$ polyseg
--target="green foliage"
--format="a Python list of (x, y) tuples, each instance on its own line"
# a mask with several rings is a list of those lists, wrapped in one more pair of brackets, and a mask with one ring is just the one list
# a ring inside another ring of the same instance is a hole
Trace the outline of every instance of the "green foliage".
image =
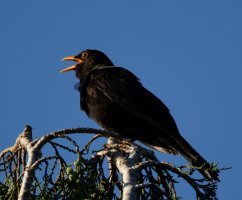
[(83, 154), (80, 154), (78, 160), (69, 166), (65, 168), (64, 176), (62, 176), (58, 180), (53, 187), (48, 187), (51, 185), (46, 183), (46, 188), (38, 195), (36, 195), (35, 199), (67, 199), (65, 200), (74, 199), (79, 199), (83, 200), (88, 199), (117, 199), (116, 195), (113, 192), (113, 184), (109, 183), (109, 179), (105, 177), (104, 170), (102, 166), (103, 160), (98, 157), (89, 159), (85, 159)]

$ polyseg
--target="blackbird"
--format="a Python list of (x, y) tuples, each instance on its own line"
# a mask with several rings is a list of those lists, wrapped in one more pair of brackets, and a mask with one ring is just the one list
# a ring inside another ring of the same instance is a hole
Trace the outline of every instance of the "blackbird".
[(77, 78), (80, 80), (79, 89), (81, 98), (80, 99), (81, 108), (89, 117), (93, 119), (106, 130), (118, 133), (121, 137), (131, 139), (132, 141), (137, 140), (146, 145), (158, 151), (176, 155), (179, 154), (183, 155), (193, 166), (197, 167), (201, 174), (209, 181), (215, 180), (219, 181), (217, 172), (213, 170), (211, 165), (181, 136), (174, 120), (165, 104), (153, 94), (145, 88), (142, 85), (137, 77), (125, 68), (115, 66), (109, 58), (101, 51), (88, 49), (75, 56), (67, 56), (62, 60), (70, 60), (78, 63), (64, 69), (60, 72), (75, 70)]

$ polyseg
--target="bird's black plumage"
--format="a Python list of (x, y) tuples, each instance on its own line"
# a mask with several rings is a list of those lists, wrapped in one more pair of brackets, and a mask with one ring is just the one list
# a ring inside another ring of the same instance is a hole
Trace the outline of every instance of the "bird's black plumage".
[(66, 57), (64, 60), (75, 60), (77, 64), (62, 71), (76, 70), (76, 77), (80, 80), (79, 90), (81, 95), (81, 109), (86, 112), (89, 117), (93, 119), (104, 128), (108, 130), (117, 132), (120, 136), (134, 140), (138, 140), (146, 145), (159, 151), (174, 154), (180, 153), (193, 165), (200, 168), (200, 172), (209, 180), (218, 180), (218, 174), (211, 170), (210, 164), (203, 158), (199, 154), (180, 134), (175, 122), (168, 109), (158, 98), (142, 86), (138, 78), (131, 72), (123, 68), (114, 66), (111, 60), (102, 52), (95, 50), (86, 50), (75, 56)]

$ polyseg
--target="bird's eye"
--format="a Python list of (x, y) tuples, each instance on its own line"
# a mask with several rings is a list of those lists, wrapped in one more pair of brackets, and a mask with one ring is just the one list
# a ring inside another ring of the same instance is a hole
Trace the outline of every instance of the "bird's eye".
[(82, 59), (86, 59), (88, 57), (88, 53), (87, 52), (83, 52), (82, 55)]

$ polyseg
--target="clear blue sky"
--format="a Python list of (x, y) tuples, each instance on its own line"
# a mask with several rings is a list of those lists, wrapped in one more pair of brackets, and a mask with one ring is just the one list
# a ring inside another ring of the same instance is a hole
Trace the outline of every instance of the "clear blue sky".
[[(242, 122), (241, 118), (242, 108), (242, 1), (128, 1), (124, 2), (112, 1), (66, 1), (62, 0), (36, 2), (38, 1), (2, 1), (0, 5), (0, 72), (1, 76), (0, 83), (1, 96), (0, 101), (0, 146), (1, 150), (13, 144), (26, 123), (34, 127), (34, 138), (39, 137), (46, 133), (63, 128), (78, 127), (99, 127), (79, 111), (79, 94), (74, 90), (74, 86), (77, 81), (73, 72), (62, 74), (58, 72), (70, 63), (60, 63), (61, 58), (70, 55), (74, 55), (87, 48), (102, 50), (111, 58), (116, 65), (125, 67), (135, 73), (146, 87), (162, 99), (170, 109), (183, 136), (209, 161), (218, 161), (222, 167), (232, 166), (232, 169), (221, 174), (218, 195), (221, 200), (238, 199), (241, 188), (242, 170), (241, 146), (242, 142)], [(165, 156), (158, 153), (159, 158), (164, 161), (177, 162), (175, 156)], [(184, 159), (179, 158), (179, 162), (186, 163)]]

